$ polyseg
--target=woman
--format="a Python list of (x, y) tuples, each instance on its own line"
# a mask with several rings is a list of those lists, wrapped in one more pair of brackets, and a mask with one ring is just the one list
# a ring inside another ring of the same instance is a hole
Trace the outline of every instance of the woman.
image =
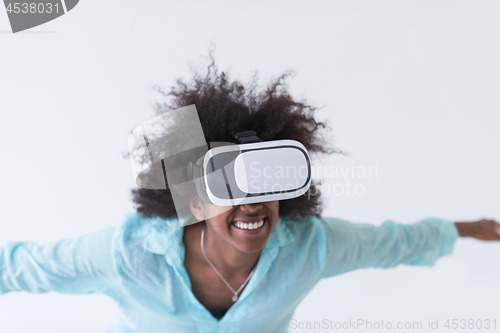
[[(318, 189), (313, 184), (311, 193), (293, 199), (240, 205), (220, 213), (213, 213), (219, 208), (194, 197), (188, 199), (193, 218), (202, 222), (180, 227), (170, 191), (136, 188), (132, 192), (137, 212), (125, 215), (121, 222), (115, 227), (79, 237), (41, 246), (26, 242), (9, 242), (0, 247), (0, 294), (12, 291), (26, 291), (36, 293), (52, 291), (76, 294), (103, 293), (115, 300), (120, 307), (120, 318), (108, 332), (285, 332), (296, 307), (319, 280), (360, 268), (373, 267), (390, 268), (399, 264), (418, 265), (433, 265), (439, 257), (452, 253), (457, 236), (500, 241), (497, 222), (490, 220), (471, 222), (454, 222), (446, 219), (428, 218), (409, 225), (386, 221), (380, 226), (353, 223), (340, 219), (321, 216), (322, 206)], [(320, 132), (327, 127), (313, 118), (314, 108), (302, 101), (297, 101), (288, 94), (284, 81), (289, 74), (285, 74), (260, 91), (254, 81), (246, 86), (228, 79), (224, 73), (219, 74), (212, 62), (206, 75), (195, 74), (191, 83), (181, 81), (166, 95), (172, 98), (169, 103), (156, 105), (158, 114), (195, 103), (207, 142), (236, 142), (233, 133), (253, 129), (263, 141), (290, 139), (300, 141), (310, 153), (343, 153), (330, 147)]]

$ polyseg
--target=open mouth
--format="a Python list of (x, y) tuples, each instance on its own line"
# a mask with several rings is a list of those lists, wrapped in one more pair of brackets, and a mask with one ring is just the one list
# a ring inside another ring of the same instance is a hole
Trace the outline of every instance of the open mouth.
[(265, 224), (267, 217), (254, 221), (244, 221), (246, 222), (240, 221), (232, 221), (234, 222), (230, 223), (238, 229), (245, 230), (254, 230), (262, 228)]

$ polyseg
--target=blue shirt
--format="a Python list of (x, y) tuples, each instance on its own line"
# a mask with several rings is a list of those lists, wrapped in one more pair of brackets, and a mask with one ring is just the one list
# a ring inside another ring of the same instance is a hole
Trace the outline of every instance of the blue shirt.
[(388, 220), (379, 226), (357, 223), (330, 217), (309, 217), (303, 222), (280, 217), (261, 253), (255, 272), (237, 301), (219, 321), (196, 299), (191, 290), (190, 280), (183, 263), (185, 253), (182, 238), (184, 230), (177, 219), (147, 218), (138, 213), (125, 214), (117, 226), (76, 238), (39, 246), (33, 242), (8, 242), (0, 247), (0, 294), (12, 291), (24, 291), (39, 293), (51, 291), (72, 294), (102, 293), (114, 299), (119, 307), (119, 318), (108, 331), (124, 333), (187, 332), (286, 332), (295, 309), (301, 301), (320, 280), (357, 269), (371, 267), (390, 268), (399, 264), (432, 266), (442, 255), (451, 254), (458, 233), (453, 221), (431, 217), (407, 225)]

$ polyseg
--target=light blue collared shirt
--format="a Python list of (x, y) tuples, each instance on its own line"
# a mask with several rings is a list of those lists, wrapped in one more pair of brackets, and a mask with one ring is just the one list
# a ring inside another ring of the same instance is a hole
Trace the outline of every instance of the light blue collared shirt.
[(119, 317), (108, 333), (201, 332), (235, 333), (254, 332), (286, 332), (295, 309), (319, 280), (357, 269), (371, 267), (390, 268), (399, 264), (432, 266), (440, 256), (451, 254), (458, 234), (453, 221), (436, 218), (427, 218), (412, 224), (401, 224), (388, 220), (379, 226), (357, 223), (330, 217), (309, 217), (303, 223), (280, 217), (261, 253), (255, 272), (237, 301), (219, 322), (192, 294), (190, 279), (183, 264), (185, 251), (182, 239), (184, 229), (177, 219), (147, 218), (139, 213), (125, 214), (117, 226), (75, 238), (39, 246), (34, 242), (8, 242), (0, 247), (0, 294), (12, 291), (25, 291), (36, 293), (52, 291), (71, 294), (103, 293), (115, 300), (119, 307)]

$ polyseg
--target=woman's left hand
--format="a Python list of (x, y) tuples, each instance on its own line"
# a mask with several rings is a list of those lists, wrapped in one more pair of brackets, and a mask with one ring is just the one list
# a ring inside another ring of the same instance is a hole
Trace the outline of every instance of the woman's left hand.
[(494, 220), (483, 219), (478, 221), (472, 222), (454, 222), (461, 237), (470, 237), (486, 241), (500, 241), (500, 224)]

